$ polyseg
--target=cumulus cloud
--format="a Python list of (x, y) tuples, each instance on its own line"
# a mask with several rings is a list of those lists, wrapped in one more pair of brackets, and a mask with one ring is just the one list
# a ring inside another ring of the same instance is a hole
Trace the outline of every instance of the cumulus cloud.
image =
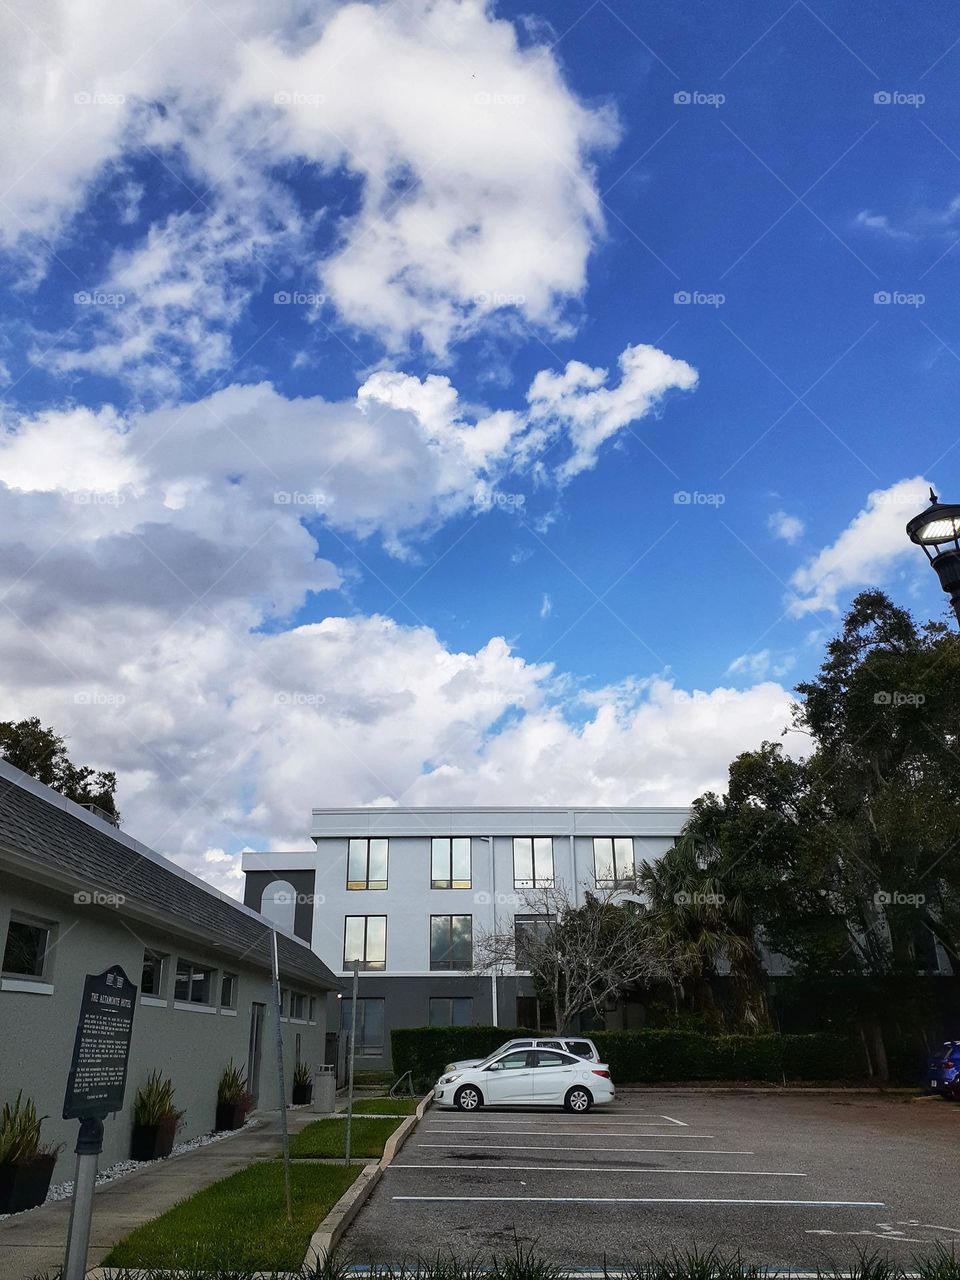
[(873, 491), (868, 496), (866, 505), (832, 544), (823, 549), (795, 572), (790, 584), (798, 594), (789, 605), (795, 617), (818, 611), (838, 612), (838, 596), (882, 582), (896, 563), (910, 555), (913, 549), (903, 532), (907, 520), (928, 504), (929, 481), (921, 477), (902, 480), (886, 489)]
[[(300, 288), (322, 290), (343, 320), (397, 350), (418, 339), (436, 356), (496, 312), (513, 312), (550, 331), (565, 332), (564, 304), (582, 292), (589, 253), (604, 229), (592, 160), (617, 140), (618, 126), (608, 107), (580, 103), (565, 82), (548, 44), (520, 40), (512, 22), (495, 18), (484, 0), (416, 0), (411, 4), (314, 4), (293, 0), (266, 7), (249, 0), (173, 1), (164, 7), (133, 0), (120, 11), (105, 0), (43, 0), (16, 13), (17, 3), (0, 12), (0, 163), (9, 183), (0, 217), (0, 236), (43, 259), (99, 186), (111, 186), (128, 227), (144, 212), (124, 165), (132, 158), (155, 157), (183, 186), (184, 205), (115, 256), (103, 280), (84, 283), (127, 293), (125, 311), (94, 311), (61, 367), (117, 374), (154, 353), (161, 385), (163, 361), (195, 344), (197, 370), (227, 363), (230, 331), (261, 268), (275, 269), (279, 246), (296, 246)], [(336, 198), (296, 196), (289, 176), (306, 168), (340, 184)]]
[(573, 452), (560, 469), (559, 478), (565, 481), (594, 465), (600, 445), (627, 424), (656, 410), (667, 392), (673, 389), (689, 390), (696, 385), (698, 374), (691, 366), (650, 345), (639, 344), (625, 349), (618, 361), (621, 377), (619, 383), (608, 387), (609, 371), (602, 368), (594, 368), (575, 360), (569, 362), (562, 373), (545, 370), (536, 375), (528, 393), (531, 419), (548, 436), (561, 425), (569, 433)]
[(46, 620), (41, 643), (26, 635), (7, 611), (0, 612), (0, 702), (10, 715), (37, 714), (66, 732), (76, 757), (118, 769), (125, 827), (232, 893), (239, 890), (234, 851), (243, 847), (306, 848), (311, 804), (685, 804), (706, 787), (722, 787), (730, 757), (767, 737), (777, 737), (789, 720), (789, 694), (773, 682), (747, 690), (682, 691), (660, 675), (624, 688), (600, 689), (576, 706), (563, 703), (551, 667), (524, 662), (497, 636), (473, 652), (453, 652), (427, 627), (405, 627), (383, 617), (336, 617), (273, 635), (234, 629), (201, 610), (161, 627), (151, 609), (102, 608), (71, 601)]
[(768, 518), (768, 527), (773, 536), (793, 544), (799, 541), (805, 531), (805, 522), (800, 518), (782, 511), (777, 511)]

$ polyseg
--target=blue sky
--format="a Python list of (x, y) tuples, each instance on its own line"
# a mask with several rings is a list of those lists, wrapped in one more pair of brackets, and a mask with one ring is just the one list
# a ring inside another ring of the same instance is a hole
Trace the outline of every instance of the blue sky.
[[(137, 832), (230, 886), (238, 847), (300, 841), (309, 804), (521, 800), (677, 804), (722, 781), (728, 758), (786, 724), (791, 686), (814, 669), (846, 603), (862, 586), (881, 585), (924, 617), (943, 613), (936, 581), (900, 534), (927, 482), (952, 494), (960, 354), (955, 305), (960, 239), (959, 27), (948, 5), (744, 4), (736, 7), (553, 3), (547, 9), (424, 0), (408, 5), (173, 6), (162, 20), (137, 3), (114, 31), (95, 0), (8, 17), (14, 88), (5, 109), (2, 288), (4, 393), (0, 493), (8, 550), (1, 638), (5, 714), (39, 713), (68, 732), (75, 751), (121, 773), (120, 805)], [(450, 688), (431, 673), (458, 670)]]

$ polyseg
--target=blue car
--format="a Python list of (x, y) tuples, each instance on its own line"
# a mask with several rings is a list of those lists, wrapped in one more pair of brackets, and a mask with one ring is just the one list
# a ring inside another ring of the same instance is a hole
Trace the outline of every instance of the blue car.
[(960, 1041), (946, 1041), (941, 1049), (928, 1058), (927, 1084), (930, 1092), (935, 1093), (947, 1100), (960, 1101)]

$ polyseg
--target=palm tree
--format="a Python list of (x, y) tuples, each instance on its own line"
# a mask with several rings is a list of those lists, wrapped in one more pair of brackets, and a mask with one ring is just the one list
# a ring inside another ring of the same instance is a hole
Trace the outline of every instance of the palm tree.
[(677, 956), (680, 975), (689, 978), (695, 1003), (710, 1020), (721, 1021), (709, 978), (725, 959), (740, 996), (742, 1022), (753, 1031), (766, 1029), (770, 1022), (765, 983), (752, 912), (735, 875), (735, 867), (726, 867), (720, 850), (685, 833), (657, 862), (642, 861), (637, 873), (638, 886), (645, 899), (644, 917), (655, 950)]

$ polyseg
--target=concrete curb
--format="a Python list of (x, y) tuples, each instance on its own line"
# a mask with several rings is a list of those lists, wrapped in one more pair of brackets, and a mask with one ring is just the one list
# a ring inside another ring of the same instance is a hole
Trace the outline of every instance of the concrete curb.
[(329, 1257), (347, 1229), (359, 1212), (382, 1176), (424, 1114), (433, 1096), (432, 1089), (420, 1102), (414, 1114), (407, 1117), (386, 1142), (382, 1157), (376, 1165), (367, 1165), (352, 1185), (337, 1202), (312, 1235), (304, 1261), (304, 1267), (311, 1268), (320, 1265), (325, 1258)]

